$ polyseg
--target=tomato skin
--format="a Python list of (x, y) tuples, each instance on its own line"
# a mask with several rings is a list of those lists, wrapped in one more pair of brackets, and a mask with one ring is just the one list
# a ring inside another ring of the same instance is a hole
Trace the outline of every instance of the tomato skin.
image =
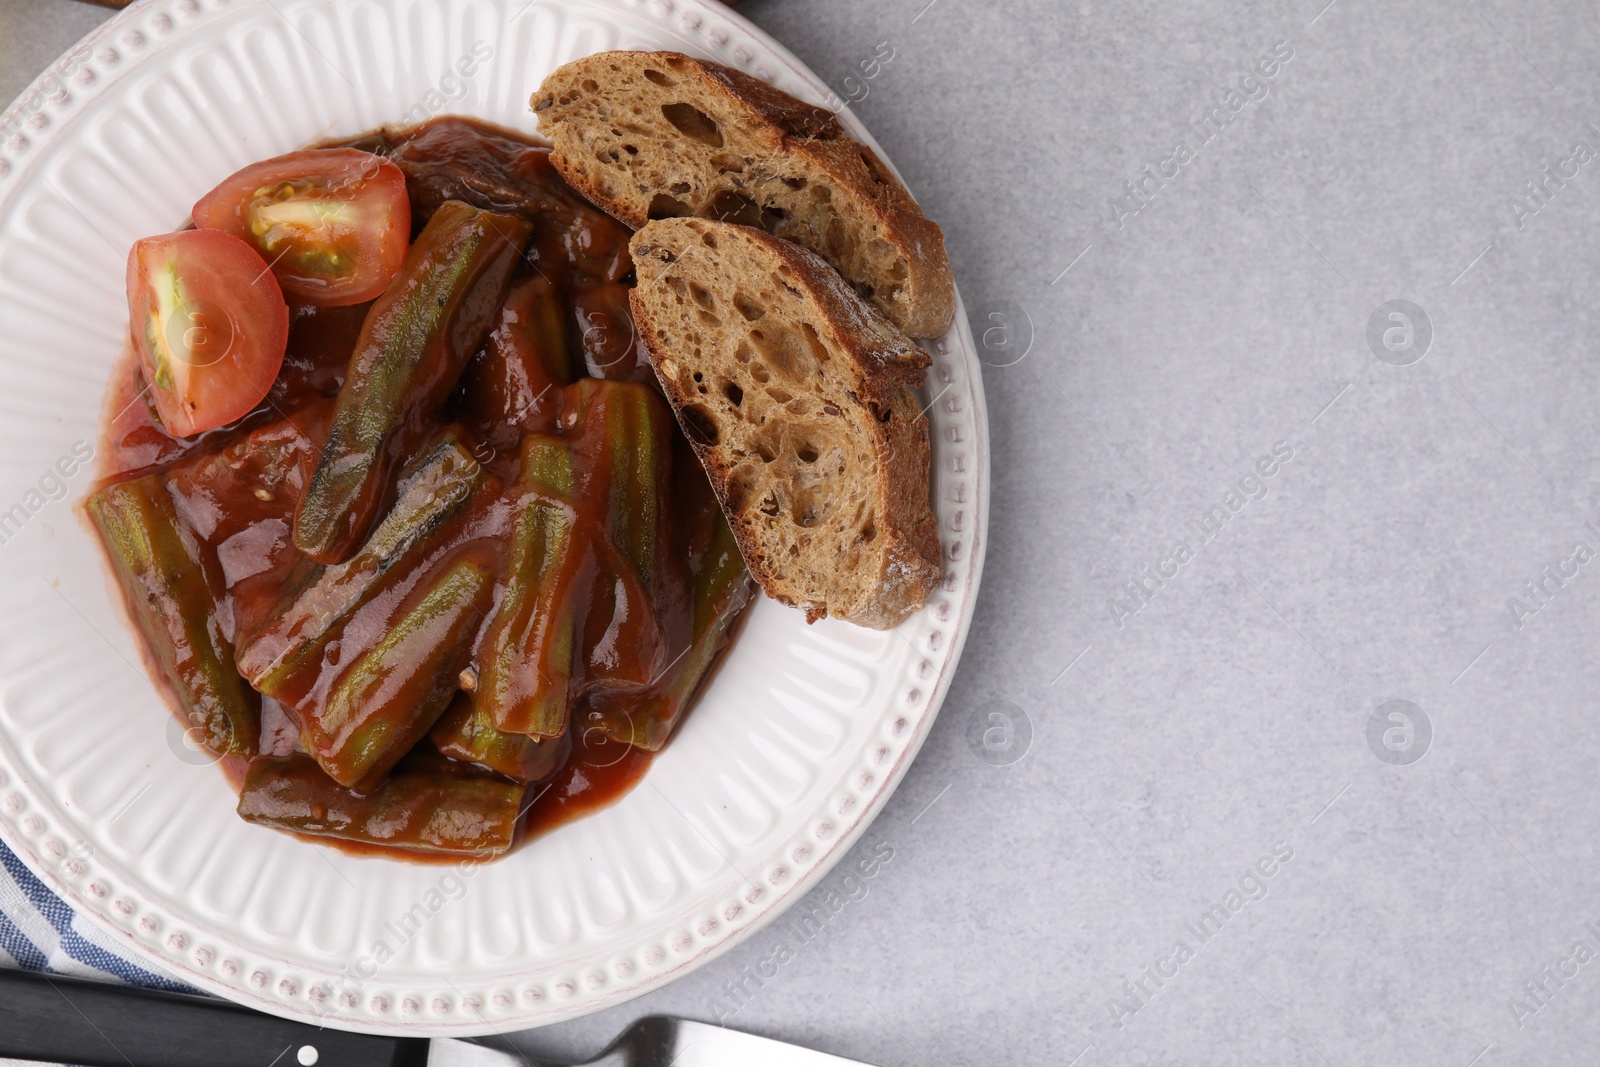
[(196, 227), (223, 231), (245, 240), (269, 262), (286, 296), (295, 302), (323, 306), (342, 306), (364, 302), (381, 295), (403, 263), (410, 239), (411, 213), (403, 171), (385, 158), (353, 148), (306, 149), (257, 163), (236, 172), (195, 204), (192, 215)]
[(132, 339), (152, 403), (167, 432), (183, 438), (230, 423), (249, 413), (266, 395), (277, 376), (286, 352), (289, 318), (287, 304), (265, 261), (243, 240), (217, 230), (189, 230), (142, 239), (130, 251), (126, 277)]

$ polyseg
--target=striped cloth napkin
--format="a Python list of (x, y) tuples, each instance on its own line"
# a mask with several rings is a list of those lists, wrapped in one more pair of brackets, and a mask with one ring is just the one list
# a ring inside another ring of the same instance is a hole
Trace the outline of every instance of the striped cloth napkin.
[(172, 991), (195, 992), (191, 988), (146, 965), (132, 962), (106, 933), (77, 914), (33, 875), (4, 843), (0, 841), (0, 966), (127, 983)]
[[(77, 914), (33, 875), (4, 843), (0, 841), (0, 967), (47, 972), (108, 981), (119, 981), (146, 987), (192, 993), (196, 991), (161, 972), (127, 958), (107, 934)], [(0, 1058), (0, 1067), (40, 1067), (36, 1064)]]
[[(104, 931), (81, 917), (49, 889), (0, 840), (0, 968), (14, 968), (139, 985), (181, 993), (199, 992), (172, 977), (128, 959)], [(0, 1059), (0, 1067), (39, 1067), (14, 1059)]]

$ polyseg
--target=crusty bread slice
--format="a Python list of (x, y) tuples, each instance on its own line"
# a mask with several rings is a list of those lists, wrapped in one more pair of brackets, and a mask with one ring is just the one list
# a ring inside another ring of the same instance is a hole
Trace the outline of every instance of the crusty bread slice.
[(948, 328), (955, 305), (953, 278), (940, 229), (924, 215), (907, 190), (869, 148), (847, 137), (832, 112), (804, 103), (742, 72), (673, 52), (610, 51), (567, 63), (547, 77), (531, 101), (542, 133), (553, 141), (553, 166), (584, 196), (636, 230), (652, 218), (694, 216), (752, 225), (798, 243), (821, 255), (911, 337), (939, 337)]
[(709, 475), (751, 572), (769, 596), (805, 610), (810, 621), (829, 615), (878, 629), (893, 627), (922, 605), (941, 574), (937, 525), (929, 503), (929, 426), (914, 392), (932, 361), (815, 254), (757, 229), (711, 220), (682, 218), (650, 222), (630, 244), (639, 281), (629, 301), (662, 387)]

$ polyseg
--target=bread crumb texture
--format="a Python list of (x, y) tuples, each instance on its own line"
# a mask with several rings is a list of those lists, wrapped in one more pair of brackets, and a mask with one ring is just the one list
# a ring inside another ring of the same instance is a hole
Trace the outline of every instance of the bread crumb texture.
[(742, 72), (675, 53), (614, 51), (597, 54), (560, 67), (532, 98), (541, 131), (553, 141), (553, 165), (584, 195), (636, 230), (655, 218), (694, 217), (736, 222), (791, 240), (821, 255), (864, 297), (911, 337), (938, 337), (948, 328), (954, 309), (954, 284), (941, 233), (871, 149), (847, 137), (832, 112), (802, 102)]
[(677, 219), (649, 223), (632, 241), (639, 281), (632, 304), (657, 373), (684, 429), (708, 470), (752, 572), (770, 596), (805, 609), (810, 619), (831, 615), (878, 628), (891, 627), (922, 605), (940, 575), (940, 550), (929, 498), (929, 427), (911, 388), (920, 382), (931, 360), (812, 253), (755, 229), (707, 220)]

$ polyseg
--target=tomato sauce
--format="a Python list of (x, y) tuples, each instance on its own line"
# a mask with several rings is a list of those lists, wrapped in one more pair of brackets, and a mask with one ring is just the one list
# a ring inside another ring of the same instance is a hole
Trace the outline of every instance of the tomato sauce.
[[(593, 476), (586, 449), (615, 464), (616, 438), (583, 428), (605, 414), (572, 385), (555, 386), (536, 371), (552, 344), (576, 377), (655, 385), (626, 304), (631, 272), (626, 230), (579, 199), (550, 168), (547, 148), (514, 134), (460, 118), (442, 118), (408, 131), (385, 131), (345, 143), (384, 154), (406, 173), (415, 233), (449, 199), (532, 219), (535, 233), (515, 274), (499, 322), (434, 420), (440, 432), (453, 432), (482, 468), (471, 497), (432, 533), (406, 569), (349, 615), (313, 665), (263, 703), (254, 753), (225, 755), (218, 764), (235, 787), (251, 789), (252, 769), (305, 755), (309, 717), (326, 705), (356, 662), (383, 664), (376, 685), (400, 702), (423, 700), (438, 678), (413, 678), (414, 656), (392, 665), (377, 657), (405, 628), (447, 570), (470, 564), (494, 573), (493, 585), (464, 617), (475, 630), (507, 601), (519, 510), (519, 439), (529, 432), (570, 440), (580, 482)], [(100, 489), (155, 473), (163, 479), (178, 521), (197, 544), (218, 594), (213, 609), (217, 631), (234, 646), (252, 645), (282, 626), (287, 601), (329, 582), (329, 570), (296, 550), (292, 534), (298, 507), (328, 440), (338, 397), (372, 304), (322, 308), (291, 303), (289, 338), (282, 369), (261, 405), (236, 423), (186, 439), (173, 437), (161, 426), (131, 347), (120, 362), (107, 397), (98, 472)], [(714, 601), (724, 623), (704, 635), (705, 597), (695, 577), (710, 549), (705, 531), (721, 521), (703, 473), (669, 416), (671, 443), (650, 462), (670, 465), (642, 572), (597, 583), (579, 627), (568, 753), (551, 776), (527, 784), (518, 840), (526, 840), (611, 803), (638, 783), (659, 747), (676, 723), (751, 592), (743, 574)], [(460, 858), (421, 850), (418, 842), (369, 840), (342, 826), (311, 832), (320, 844), (417, 860)], [(579, 509), (573, 534), (594, 540), (600, 570), (615, 563), (606, 531), (639, 518)], [(399, 784), (361, 785), (375, 797), (401, 789), (408, 768), (457, 766), (431, 749), (425, 723), (414, 753), (396, 772)], [(484, 669), (486, 627), (477, 631), (458, 683), (470, 697)], [(592, 690), (651, 727), (631, 735), (614, 712), (591, 710), (582, 694)], [(690, 679), (668, 677), (694, 641), (716, 644)], [(163, 652), (146, 642), (153, 677), (163, 678)], [(490, 771), (462, 762), (460, 772), (480, 781)], [(385, 501), (399, 512), (403, 485)], [(356, 810), (362, 794), (340, 793)], [(182, 719), (182, 695), (169, 694)]]

